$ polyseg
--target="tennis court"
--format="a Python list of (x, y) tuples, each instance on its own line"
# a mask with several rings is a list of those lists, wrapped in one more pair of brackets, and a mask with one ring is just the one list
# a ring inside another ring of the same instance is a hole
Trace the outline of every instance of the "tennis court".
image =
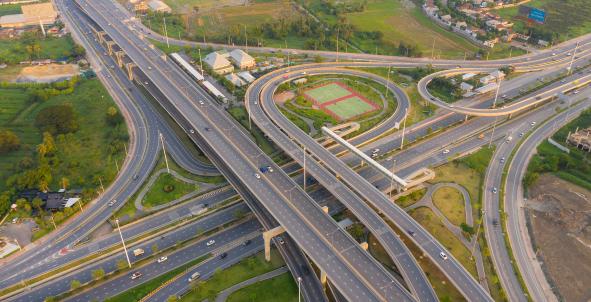
[(360, 115), (376, 110), (377, 108), (368, 102), (363, 100), (357, 96), (353, 96), (351, 97), (326, 106), (324, 108), (329, 111), (333, 113), (338, 119), (343, 120), (347, 120)]
[(334, 101), (352, 94), (352, 92), (347, 89), (336, 83), (328, 83), (330, 84), (323, 85), (309, 90), (304, 93), (310, 99), (317, 105), (321, 105), (328, 102)]

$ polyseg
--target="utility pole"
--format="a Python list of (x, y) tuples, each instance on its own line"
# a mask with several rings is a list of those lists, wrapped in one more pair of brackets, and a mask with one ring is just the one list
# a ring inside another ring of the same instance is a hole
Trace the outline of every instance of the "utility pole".
[(201, 75), (204, 76), (204, 72), (202, 62), (202, 60), (200, 48), (198, 48), (199, 58), (200, 63)]
[(245, 31), (245, 46), (247, 52), (248, 50), (248, 43), (247, 28), (245, 23), (244, 27)]
[(575, 57), (579, 44), (579, 42), (577, 42), (575, 48), (571, 57), (571, 60), (569, 64), (568, 71), (567, 75), (570, 75), (572, 72), (572, 67)]
[(389, 88), (390, 74), (391, 70), (391, 66), (388, 66), (387, 79), (386, 83), (385, 84), (385, 96), (387, 99), (389, 89), (387, 88)]
[(301, 286), (302, 278), (300, 277), (297, 278), (298, 284), (298, 302), (301, 302)]
[(306, 190), (306, 157), (306, 149), (304, 145), (303, 150), (303, 156), (304, 154), (303, 163), (303, 186), (305, 192)]
[(339, 62), (339, 33), (340, 27), (337, 27), (337, 31), (336, 48), (337, 54), (336, 58), (336, 62)]
[(171, 174), (170, 173), (169, 164), (168, 164), (166, 152), (163, 139), (163, 134), (161, 133), (159, 133), (160, 140), (162, 145), (164, 157), (167, 169), (167, 173)]
[(408, 108), (405, 109), (405, 114), (403, 122), (403, 126), (402, 137), (401, 141), (400, 150), (404, 149), (403, 148), (404, 143), (405, 127), (406, 121), (408, 114)]
[(164, 16), (163, 18), (164, 28), (166, 40), (167, 46), (167, 48), (170, 48), (168, 36), (167, 32), (166, 21)]
[(120, 236), (124, 250), (125, 255), (128, 263), (129, 268), (131, 268), (131, 264), (128, 253), (123, 237), (120, 228), (119, 221), (117, 218), (115, 221), (117, 225), (117, 226)]

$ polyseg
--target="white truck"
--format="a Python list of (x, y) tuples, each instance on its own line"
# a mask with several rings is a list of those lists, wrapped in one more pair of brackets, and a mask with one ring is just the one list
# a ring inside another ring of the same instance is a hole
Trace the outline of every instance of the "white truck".
[(134, 257), (135, 256), (137, 257), (144, 254), (144, 250), (140, 248), (133, 250)]

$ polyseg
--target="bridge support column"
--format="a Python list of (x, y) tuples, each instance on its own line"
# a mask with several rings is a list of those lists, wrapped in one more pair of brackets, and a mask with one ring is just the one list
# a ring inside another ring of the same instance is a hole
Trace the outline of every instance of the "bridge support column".
[(467, 115), (465, 115), (465, 117), (464, 122), (468, 121), (469, 116)]
[(270, 243), (272, 238), (285, 232), (285, 230), (282, 226), (278, 226), (278, 227), (272, 229), (265, 232), (263, 232), (264, 246), (265, 255), (265, 259), (268, 263), (271, 259), (270, 248)]
[(512, 117), (512, 113), (508, 115), (508, 119), (511, 119)]
[(98, 31), (97, 33), (97, 37), (99, 41), (101, 44), (106, 43), (106, 41), (104, 37), (106, 36), (106, 33), (103, 31)]
[(106, 41), (106, 43), (109, 55), (113, 55), (113, 47), (115, 44), (115, 42), (113, 41)]
[(116, 51), (115, 54), (117, 61), (119, 67), (122, 68), (123, 66), (123, 58), (125, 54), (123, 51)]
[(128, 73), (128, 77), (130, 81), (133, 81), (134, 77), (133, 76), (133, 68), (137, 66), (133, 63), (127, 63), (126, 65), (126, 69)]

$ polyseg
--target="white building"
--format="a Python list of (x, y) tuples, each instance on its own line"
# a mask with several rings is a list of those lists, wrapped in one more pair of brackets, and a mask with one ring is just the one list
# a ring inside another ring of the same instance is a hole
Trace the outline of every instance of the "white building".
[(244, 80), (248, 83), (251, 83), (257, 79), (249, 72), (247, 71), (243, 71), (238, 73), (238, 76)]
[(468, 92), (472, 91), (474, 87), (472, 87), (474, 86), (467, 83), (463, 82), (460, 85), (460, 89), (464, 92)]
[(473, 73), (467, 73), (462, 75), (462, 80), (465, 81), (471, 79), (475, 76), (477, 75)]
[(489, 84), (476, 89), (476, 93), (481, 94), (483, 94), (491, 92), (497, 89), (497, 84), (495, 83), (491, 83)]
[(237, 68), (242, 69), (249, 69), (255, 67), (256, 65), (255, 59), (251, 56), (245, 52), (240, 49), (236, 49), (232, 51), (231, 51), (229, 55), (230, 55), (230, 59), (233, 61)]
[(240, 87), (246, 84), (239, 76), (234, 73), (231, 73), (227, 75), (224, 77), (234, 85), (234, 86), (239, 87)]
[(492, 82), (497, 82), (495, 81), (504, 79), (505, 75), (502, 71), (498, 70), (497, 70), (486, 76), (481, 78), (480, 81), (483, 84), (488, 84)]
[(221, 55), (216, 52), (211, 52), (213, 53), (208, 54), (204, 59), (205, 64), (209, 66), (213, 71), (214, 72), (221, 75), (229, 73), (231, 73), (234, 69), (233, 65), (225, 58)]

